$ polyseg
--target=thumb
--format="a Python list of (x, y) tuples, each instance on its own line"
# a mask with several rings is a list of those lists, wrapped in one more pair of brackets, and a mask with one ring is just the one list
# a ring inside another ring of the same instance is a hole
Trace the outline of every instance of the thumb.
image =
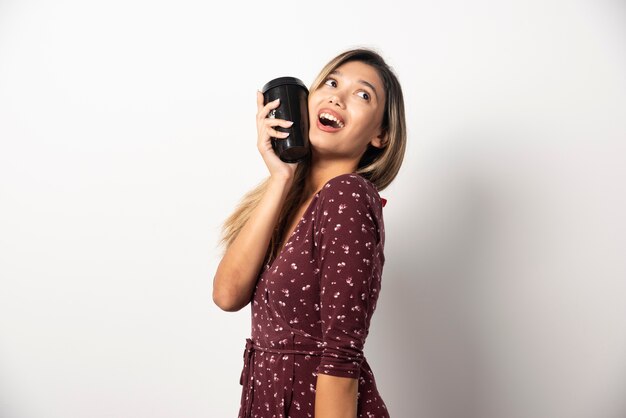
[(257, 92), (257, 110), (261, 110), (261, 108), (265, 105), (263, 104), (264, 100), (264, 95), (258, 89)]

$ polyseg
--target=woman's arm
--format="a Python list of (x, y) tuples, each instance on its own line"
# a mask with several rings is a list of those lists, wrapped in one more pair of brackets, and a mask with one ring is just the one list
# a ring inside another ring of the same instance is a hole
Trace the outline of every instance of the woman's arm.
[(317, 380), (315, 402), (315, 418), (356, 418), (357, 410), (357, 403), (358, 383), (358, 379), (319, 374)]
[(213, 282), (213, 301), (222, 309), (226, 311), (236, 311), (247, 305), (251, 298), (265, 254), (281, 209), (292, 182), (292, 178), (276, 176), (270, 178), (270, 182), (264, 195), (246, 223), (227, 250), (219, 264)]
[(291, 164), (281, 161), (273, 149), (271, 143), (271, 137), (280, 138), (286, 138), (289, 133), (276, 131), (274, 127), (279, 126), (287, 128), (294, 122), (266, 117), (271, 110), (281, 106), (278, 100), (264, 104), (264, 98), (261, 92), (257, 90), (257, 147), (270, 173), (270, 178), (268, 186), (264, 195), (244, 226), (230, 245), (219, 264), (213, 281), (213, 300), (222, 309), (226, 311), (236, 311), (247, 305), (251, 298), (273, 231), (278, 219), (283, 203), (292, 184), (295, 171), (297, 164)]
[(356, 418), (357, 413), (358, 385), (364, 359), (363, 349), (371, 318), (377, 299), (382, 268), (382, 245), (379, 219), (380, 203), (374, 193), (366, 187), (367, 183), (357, 175), (341, 175), (330, 180), (322, 191), (315, 221), (317, 254), (319, 258), (320, 292), (320, 316), (324, 345), (319, 365), (316, 370), (318, 374), (315, 405), (315, 418)]

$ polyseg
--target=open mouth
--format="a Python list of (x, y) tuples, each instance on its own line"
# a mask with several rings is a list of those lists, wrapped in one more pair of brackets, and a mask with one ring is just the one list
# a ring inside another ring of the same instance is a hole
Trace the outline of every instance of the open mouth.
[(343, 121), (331, 114), (327, 112), (321, 112), (318, 117), (321, 124), (325, 126), (331, 127), (337, 129), (343, 128), (345, 124), (344, 123)]

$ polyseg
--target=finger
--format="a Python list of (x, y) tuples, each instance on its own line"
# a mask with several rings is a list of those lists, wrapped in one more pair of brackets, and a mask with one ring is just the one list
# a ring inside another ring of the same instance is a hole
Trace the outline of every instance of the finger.
[(280, 103), (280, 98), (278, 98), (268, 103), (263, 107), (268, 111), (275, 108), (279, 107)]
[(267, 103), (267, 104), (258, 110), (257, 116), (260, 120), (266, 118), (270, 111), (271, 110), (278, 107), (280, 104), (280, 98), (275, 100)]
[(257, 108), (259, 112), (263, 107), (265, 105), (263, 104), (264, 100), (264, 96), (262, 92), (258, 90), (257, 91)]
[(264, 120), (265, 125), (268, 126), (280, 126), (286, 128), (288, 128), (292, 126), (294, 122), (293, 121), (289, 121), (282, 119), (276, 119), (268, 118)]
[(278, 131), (270, 127), (268, 127), (267, 130), (268, 134), (272, 137), (277, 138), (285, 138), (289, 136), (289, 134), (288, 132), (284, 132)]

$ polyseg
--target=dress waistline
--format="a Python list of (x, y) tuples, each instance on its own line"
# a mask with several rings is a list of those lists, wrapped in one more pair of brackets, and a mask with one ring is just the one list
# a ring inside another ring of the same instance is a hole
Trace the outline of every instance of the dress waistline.
[(323, 351), (318, 349), (313, 350), (286, 348), (266, 347), (258, 346), (252, 339), (248, 338), (246, 340), (245, 350), (243, 355), (244, 363), (243, 369), (240, 378), (240, 383), (243, 387), (242, 404), (242, 409), (244, 412), (243, 418), (252, 418), (251, 412), (254, 387), (253, 376), (251, 372), (254, 353), (258, 351), (284, 355), (301, 355), (322, 356)]

